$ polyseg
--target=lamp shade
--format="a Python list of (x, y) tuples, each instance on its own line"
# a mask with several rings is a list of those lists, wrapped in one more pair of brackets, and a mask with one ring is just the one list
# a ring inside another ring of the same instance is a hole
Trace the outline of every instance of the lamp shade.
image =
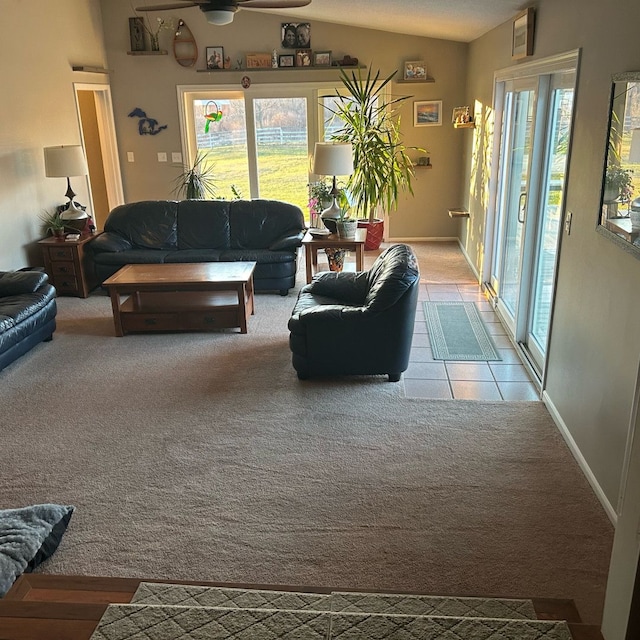
[(44, 148), (45, 167), (45, 173), (47, 177), (65, 177), (87, 175), (87, 166), (84, 154), (81, 146), (77, 145), (69, 145)]
[(640, 163), (640, 128), (636, 128), (632, 130), (632, 134), (628, 160), (631, 163), (636, 164)]
[(319, 142), (315, 144), (314, 157), (312, 172), (317, 175), (329, 175), (333, 176), (344, 175), (350, 175), (353, 171), (353, 152), (351, 143), (323, 143)]

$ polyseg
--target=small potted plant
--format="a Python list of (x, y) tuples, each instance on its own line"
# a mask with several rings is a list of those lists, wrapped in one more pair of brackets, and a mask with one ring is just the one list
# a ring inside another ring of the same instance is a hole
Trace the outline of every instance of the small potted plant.
[(311, 227), (325, 228), (320, 216), (323, 210), (331, 206), (332, 200), (330, 184), (326, 181), (316, 181), (308, 184), (309, 194), (309, 200), (308, 205), (310, 212), (310, 219)]
[(356, 234), (358, 223), (357, 219), (353, 218), (353, 219), (348, 216), (351, 206), (347, 197), (344, 191), (341, 191), (338, 199), (338, 203), (340, 207), (340, 215), (336, 222), (336, 226), (339, 237), (346, 239), (354, 239)]
[(51, 212), (46, 211), (40, 216), (42, 223), (43, 231), (50, 234), (56, 238), (63, 239), (65, 234), (65, 221), (62, 219), (57, 211)]
[(213, 165), (205, 163), (207, 157), (205, 153), (198, 151), (192, 166), (186, 168), (175, 180), (174, 194), (185, 199), (203, 199), (216, 197), (216, 189), (213, 177)]

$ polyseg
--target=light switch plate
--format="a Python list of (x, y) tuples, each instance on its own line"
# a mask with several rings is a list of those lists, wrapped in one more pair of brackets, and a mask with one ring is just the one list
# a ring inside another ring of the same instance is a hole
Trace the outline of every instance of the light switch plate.
[(182, 156), (181, 152), (172, 152), (171, 155), (171, 159), (172, 163), (181, 164), (182, 162)]
[(158, 152), (157, 154), (158, 162), (167, 162), (167, 153), (165, 152)]
[(571, 230), (572, 216), (572, 212), (568, 210), (566, 215), (565, 222), (565, 226), (564, 224), (566, 235), (570, 235)]
[(134, 153), (130, 151), (131, 152), (127, 152), (127, 161), (131, 163), (135, 162), (134, 157)]

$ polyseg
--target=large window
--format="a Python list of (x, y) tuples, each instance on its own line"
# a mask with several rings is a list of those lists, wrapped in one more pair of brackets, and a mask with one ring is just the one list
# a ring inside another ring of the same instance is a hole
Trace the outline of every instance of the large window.
[(228, 199), (235, 197), (280, 199), (298, 205), (308, 219), (308, 182), (323, 177), (310, 175), (311, 160), (315, 141), (328, 140), (340, 124), (330, 111), (333, 101), (330, 97), (341, 84), (337, 79), (335, 83), (304, 83), (259, 85), (240, 92), (235, 88), (220, 87), (184, 86), (178, 87), (184, 157), (186, 162), (193, 160), (198, 151), (205, 154), (207, 163), (213, 164), (217, 197)]

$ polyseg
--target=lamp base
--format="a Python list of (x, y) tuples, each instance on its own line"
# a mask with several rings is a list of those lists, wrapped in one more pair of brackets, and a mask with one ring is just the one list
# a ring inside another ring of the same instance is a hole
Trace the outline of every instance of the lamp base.
[(321, 213), (321, 218), (326, 228), (332, 233), (336, 233), (337, 229), (337, 221), (341, 216), (341, 210), (337, 202), (337, 200), (334, 196), (332, 205), (326, 209)]
[(89, 217), (83, 207), (71, 199), (67, 204), (65, 208), (60, 212), (59, 216), (64, 222), (66, 231), (81, 232), (85, 230)]

